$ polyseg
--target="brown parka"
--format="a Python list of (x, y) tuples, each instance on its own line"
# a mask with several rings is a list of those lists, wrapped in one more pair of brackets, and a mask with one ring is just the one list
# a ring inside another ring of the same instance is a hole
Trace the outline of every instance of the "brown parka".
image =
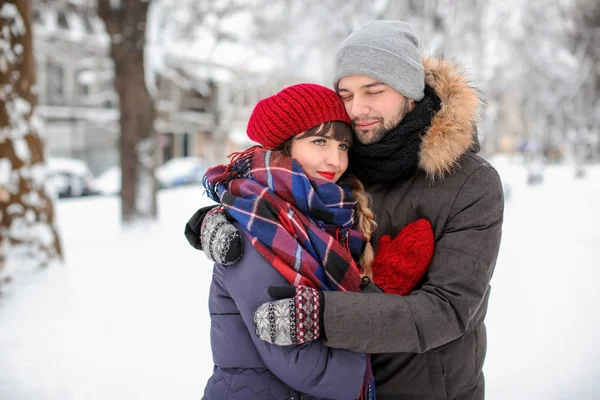
[(376, 184), (367, 188), (373, 199), (373, 207), (378, 225), (377, 236), (388, 234), (395, 236), (403, 227), (422, 216), (432, 222), (435, 238), (435, 252), (430, 266), (420, 285), (408, 296), (338, 292), (324, 292), (324, 326), (327, 346), (372, 354), (377, 400), (442, 399), (484, 399), (484, 380), (482, 370), (486, 348), (486, 334), (484, 322), (490, 291), (490, 284), (500, 245), (504, 203), (501, 181), (495, 169), (477, 154), (479, 147), (476, 130), (479, 102), (477, 91), (469, 86), (464, 76), (453, 62), (424, 57), (426, 83), (433, 87), (442, 102), (441, 110), (434, 117), (422, 141), (418, 173), (394, 184)]

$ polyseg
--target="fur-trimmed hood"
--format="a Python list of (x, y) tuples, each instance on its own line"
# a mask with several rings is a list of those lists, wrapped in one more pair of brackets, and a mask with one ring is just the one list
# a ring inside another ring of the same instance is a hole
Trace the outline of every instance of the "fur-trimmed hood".
[(452, 171), (461, 156), (469, 150), (477, 151), (479, 147), (477, 136), (476, 125), (479, 115), (480, 100), (476, 88), (470, 87), (464, 74), (460, 70), (458, 65), (451, 61), (424, 56), (423, 61), (425, 72), (425, 82), (433, 88), (443, 104), (440, 110), (434, 117), (421, 143), (419, 166), (432, 179), (441, 178)]

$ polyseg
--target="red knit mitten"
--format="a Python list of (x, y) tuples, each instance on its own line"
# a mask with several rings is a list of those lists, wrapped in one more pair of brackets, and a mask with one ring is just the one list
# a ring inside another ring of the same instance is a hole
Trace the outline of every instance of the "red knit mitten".
[(380, 238), (379, 247), (372, 266), (373, 272), (373, 281), (387, 293), (402, 295), (407, 295), (413, 290), (422, 278), (430, 263), (433, 256), (434, 246), (434, 234), (430, 223), (427, 219), (421, 218), (404, 227), (393, 241), (389, 235), (385, 235)]

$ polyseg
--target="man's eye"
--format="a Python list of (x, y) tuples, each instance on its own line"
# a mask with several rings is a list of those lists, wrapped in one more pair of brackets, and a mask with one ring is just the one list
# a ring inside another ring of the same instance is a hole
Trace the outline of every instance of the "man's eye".
[(373, 95), (377, 95), (383, 93), (383, 91), (378, 91), (376, 92), (369, 92), (366, 94)]
[(341, 99), (343, 102), (347, 102), (351, 100), (352, 100), (352, 96), (342, 96)]

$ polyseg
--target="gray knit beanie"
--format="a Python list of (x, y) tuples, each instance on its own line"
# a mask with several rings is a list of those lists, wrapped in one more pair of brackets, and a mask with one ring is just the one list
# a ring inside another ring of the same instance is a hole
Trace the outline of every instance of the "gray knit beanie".
[(420, 101), (424, 96), (424, 70), (418, 40), (411, 28), (406, 22), (401, 21), (379, 20), (370, 23), (355, 31), (344, 40), (335, 56), (334, 77), (334, 86), (337, 92), (339, 80), (345, 76), (354, 75), (364, 75), (378, 80), (393, 88), (408, 98)]

